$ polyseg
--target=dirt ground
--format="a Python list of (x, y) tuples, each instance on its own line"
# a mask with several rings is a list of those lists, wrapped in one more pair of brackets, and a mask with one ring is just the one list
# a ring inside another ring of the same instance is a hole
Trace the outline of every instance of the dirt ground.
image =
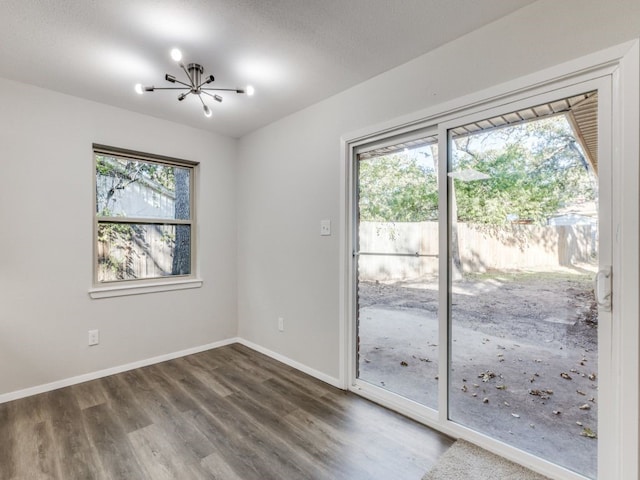
[[(593, 296), (591, 274), (560, 272), (469, 275), (454, 284), (451, 299), (452, 338), (450, 384), (450, 418), (456, 422), (590, 477), (596, 476), (597, 426), (597, 310)], [(403, 282), (391, 284), (360, 282), (359, 295), (360, 378), (433, 408), (437, 408), (438, 368), (438, 305), (437, 282), (432, 279), (419, 282)]]

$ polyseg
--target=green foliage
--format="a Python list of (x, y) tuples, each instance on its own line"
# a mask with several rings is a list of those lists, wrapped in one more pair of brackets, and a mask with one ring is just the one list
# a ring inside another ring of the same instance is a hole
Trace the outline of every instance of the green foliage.
[(437, 219), (438, 195), (435, 172), (418, 163), (417, 159), (403, 154), (397, 154), (364, 160), (359, 163), (360, 216), (362, 221), (399, 222), (416, 222)]
[(494, 131), (474, 135), (457, 140), (452, 162), (454, 171), (470, 169), (490, 175), (488, 180), (470, 181), (454, 180), (459, 221), (481, 224), (500, 225), (509, 223), (513, 220), (530, 223), (543, 224), (563, 206), (595, 199), (595, 190), (587, 164), (564, 117), (555, 117)]
[[(455, 139), (452, 152), (451, 169), (454, 173), (469, 170), (484, 173), (490, 177), (485, 180), (453, 180), (459, 221), (487, 225), (504, 225), (516, 220), (521, 222), (543, 224), (561, 208), (568, 205), (593, 200), (596, 195), (594, 178), (578, 146), (568, 123), (564, 117), (555, 117), (497, 130), (493, 130)], [(408, 153), (383, 156), (360, 161), (359, 184), (360, 220), (365, 221), (396, 222), (417, 222), (437, 219), (438, 193), (435, 171), (419, 162), (419, 156)]]

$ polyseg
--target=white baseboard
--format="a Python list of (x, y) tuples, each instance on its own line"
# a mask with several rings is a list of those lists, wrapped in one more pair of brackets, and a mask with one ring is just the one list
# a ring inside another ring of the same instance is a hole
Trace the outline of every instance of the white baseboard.
[(339, 379), (332, 377), (289, 358), (246, 340), (238, 337), (228, 339), (154, 357), (122, 365), (80, 375), (4, 394), (0, 394), (0, 404), (74, 385), (131, 370), (194, 354), (232, 344), (238, 343), (270, 357), (316, 378), (337, 388), (341, 388)]
[(126, 364), (76, 376), (45, 384), (3, 394), (0, 394), (0, 404), (26, 397), (35, 395), (96, 379), (146, 366), (197, 353), (235, 343), (239, 343), (239, 338), (232, 338), (162, 355)]
[(289, 358), (259, 345), (239, 337), (236, 342), (249, 348), (272, 358), (296, 369), (320, 380), (332, 386), (342, 389), (341, 383), (339, 379), (328, 375)]

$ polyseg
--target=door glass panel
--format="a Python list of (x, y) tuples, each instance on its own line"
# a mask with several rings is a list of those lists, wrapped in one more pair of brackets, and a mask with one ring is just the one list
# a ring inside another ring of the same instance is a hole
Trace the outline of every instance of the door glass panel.
[(449, 419), (586, 476), (595, 478), (597, 470), (598, 353), (597, 344), (598, 315), (591, 282), (598, 265), (597, 93), (591, 93), (469, 124), (449, 131), (450, 311)]
[(438, 224), (437, 140), (434, 135), (417, 140), (406, 141), (358, 154), (356, 267), (357, 271), (357, 378), (432, 408), (437, 409), (438, 357)]

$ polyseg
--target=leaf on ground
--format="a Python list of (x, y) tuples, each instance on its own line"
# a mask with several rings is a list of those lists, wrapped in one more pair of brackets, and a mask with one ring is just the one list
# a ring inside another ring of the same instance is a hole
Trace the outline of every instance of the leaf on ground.
[(488, 382), (490, 379), (495, 377), (496, 376), (494, 372), (488, 371), (481, 373), (478, 376), (478, 378), (482, 378), (483, 383), (484, 382)]
[(483, 403), (489, 403), (489, 399), (486, 397), (484, 398), (483, 399)]
[(510, 414), (515, 418), (520, 418), (520, 415), (515, 413)]
[(501, 390), (506, 390), (506, 385), (498, 385), (497, 384), (496, 389)]
[(581, 431), (580, 435), (588, 438), (597, 438), (597, 434), (594, 431), (587, 427), (584, 427), (582, 433)]
[(580, 390), (576, 390), (576, 393), (580, 394), (578, 395), (586, 396), (586, 393)]
[(590, 375), (589, 373), (588, 379), (592, 381), (596, 380), (596, 378), (597, 378), (595, 373), (591, 373)]
[(401, 366), (406, 367), (408, 366), (408, 363), (405, 361), (401, 361), (400, 364)]
[(572, 377), (568, 374), (564, 372), (563, 372), (559, 375), (563, 378), (567, 380), (572, 380)]
[(580, 410), (590, 410), (591, 408), (592, 407), (588, 404), (584, 404), (579, 407)]
[(553, 410), (552, 414), (553, 413), (555, 415), (560, 415), (561, 413), (561, 411), (557, 410)]
[(531, 389), (533, 390), (529, 390), (529, 394), (535, 396), (537, 396), (543, 399), (549, 399), (549, 395), (553, 394), (553, 391), (548, 389), (547, 390)]

